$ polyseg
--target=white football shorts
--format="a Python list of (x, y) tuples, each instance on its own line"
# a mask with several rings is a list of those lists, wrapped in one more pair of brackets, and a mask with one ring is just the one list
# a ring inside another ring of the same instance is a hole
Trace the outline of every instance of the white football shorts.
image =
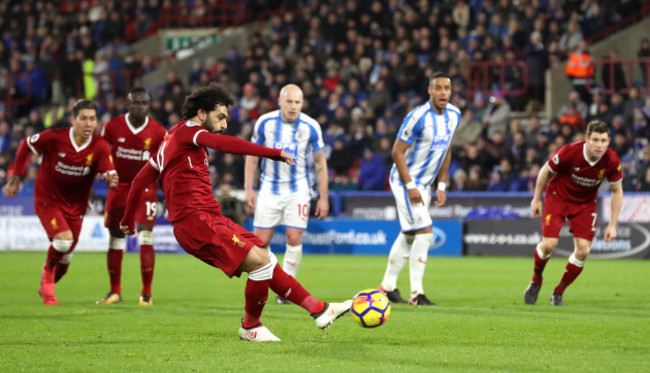
[(254, 219), (254, 227), (268, 229), (283, 225), (294, 228), (306, 230), (308, 222), (310, 209), (310, 194), (293, 194), (278, 195), (268, 194), (258, 194), (256, 204)]
[(414, 204), (409, 200), (406, 188), (398, 183), (391, 182), (390, 186), (394, 196), (401, 228), (403, 232), (410, 232), (425, 228), (432, 225), (432, 220), (429, 214), (429, 207), (431, 200), (431, 193), (430, 188), (423, 188), (418, 185), (418, 189), (421, 193), (423, 202), (421, 203)]

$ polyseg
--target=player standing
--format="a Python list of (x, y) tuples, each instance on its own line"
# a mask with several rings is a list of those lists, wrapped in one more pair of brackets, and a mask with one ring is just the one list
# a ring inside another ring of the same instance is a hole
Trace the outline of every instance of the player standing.
[[(610, 139), (608, 126), (604, 122), (596, 120), (587, 124), (586, 141), (565, 145), (554, 154), (540, 170), (537, 180), (533, 199), (531, 203), (531, 209), (534, 216), (542, 216), (542, 239), (534, 251), (534, 272), (532, 280), (524, 294), (525, 304), (535, 304), (542, 284), (542, 273), (550, 257), (557, 246), (560, 231), (566, 220), (569, 220), (569, 227), (574, 237), (574, 251), (569, 258), (562, 279), (551, 295), (551, 304), (555, 306), (563, 306), (563, 292), (581, 273), (590, 250), (590, 246), (596, 231), (597, 205), (597, 198), (599, 186), (606, 177), (612, 190), (611, 203), (611, 219), (605, 231), (604, 239), (607, 243), (617, 236), (616, 228), (623, 198), (621, 163), (615, 151), (609, 147)], [(542, 194), (547, 186), (542, 214)]]
[(52, 129), (31, 136), (22, 141), (18, 150), (9, 181), (3, 191), (9, 197), (14, 197), (19, 190), (21, 178), (25, 173), (29, 160), (29, 151), (42, 156), (42, 160), (35, 185), (34, 196), (35, 211), (51, 242), (43, 268), (39, 292), (45, 305), (58, 305), (55, 295), (55, 283), (59, 281), (68, 270), (73, 251), (77, 243), (88, 204), (89, 194), (96, 174), (103, 174), (109, 188), (115, 188), (119, 180), (114, 168), (108, 143), (100, 136), (94, 133), (97, 125), (97, 107), (92, 101), (80, 100), (73, 105), (72, 128)]
[(341, 303), (326, 303), (311, 296), (298, 282), (279, 267), (275, 255), (268, 250), (263, 248), (265, 244), (261, 239), (220, 214), (220, 204), (215, 200), (210, 183), (207, 148), (226, 153), (251, 155), (269, 158), (293, 165), (292, 157), (281, 149), (266, 148), (234, 137), (219, 135), (227, 129), (228, 107), (234, 100), (222, 85), (213, 84), (209, 86), (195, 89), (186, 99), (182, 109), (183, 121), (174, 126), (156, 154), (134, 179), (128, 198), (127, 207), (121, 227), (126, 234), (134, 234), (134, 212), (143, 188), (158, 179), (162, 187), (175, 237), (185, 251), (212, 266), (219, 268), (229, 277), (240, 276), (243, 271), (249, 273), (245, 291), (245, 312), (239, 332), (240, 339), (252, 341), (280, 341), (261, 323), (260, 318), (267, 298), (269, 286), (277, 294), (286, 294), (290, 301), (303, 307), (311, 314), (319, 328), (325, 329), (337, 318), (348, 311), (351, 305), (351, 299)]
[[(167, 132), (161, 124), (148, 116), (150, 101), (150, 96), (144, 88), (135, 88), (128, 94), (128, 113), (112, 119), (105, 124), (102, 134), (111, 146), (116, 169), (121, 178), (117, 188), (108, 190), (105, 212), (105, 226), (109, 229), (110, 235), (107, 256), (107, 264), (110, 282), (110, 290), (103, 299), (96, 302), (99, 304), (111, 304), (121, 302), (121, 275), (123, 254), (126, 247), (126, 238), (118, 225), (124, 214), (129, 190), (133, 179), (139, 171), (157, 151)], [(140, 249), (140, 264), (142, 287), (139, 305), (152, 305), (151, 289), (155, 258), (152, 233), (155, 222), (158, 199), (157, 194), (158, 189), (155, 182), (145, 187), (143, 197), (136, 212), (137, 238)]]
[[(262, 115), (255, 124), (251, 141), (256, 144), (283, 150), (292, 156), (296, 164), (295, 168), (275, 162), (263, 161), (258, 201), (253, 190), (253, 179), (260, 158), (253, 156), (246, 157), (245, 174), (245, 198), (248, 205), (255, 209), (254, 224), (256, 235), (269, 245), (277, 226), (286, 225), (286, 249), (282, 267), (289, 275), (296, 277), (302, 258), (302, 235), (307, 226), (310, 208), (311, 190), (311, 181), (309, 177), (309, 154), (313, 154), (315, 168), (320, 194), (316, 207), (315, 214), (320, 219), (326, 217), (329, 211), (327, 166), (321, 130), (317, 121), (301, 112), (303, 101), (303, 92), (297, 85), (289, 84), (281, 89), (278, 101), (280, 109)], [(284, 296), (278, 295), (276, 300), (278, 304), (291, 304)]]
[(406, 303), (396, 286), (398, 277), (410, 256), (410, 279), (411, 295), (408, 303), (415, 305), (436, 305), (425, 296), (423, 288), (423, 279), (429, 249), (433, 241), (432, 221), (428, 211), (431, 199), (430, 186), (438, 175), (437, 200), (434, 205), (441, 207), (446, 203), (446, 185), (451, 158), (450, 147), (461, 116), (460, 109), (448, 103), (451, 95), (451, 82), (448, 74), (441, 72), (435, 72), (430, 79), (428, 89), (429, 101), (419, 106), (407, 114), (398, 133), (392, 152), (394, 163), (390, 173), (390, 185), (395, 199), (401, 227), (401, 231), (390, 250), (388, 265), (380, 288), (393, 303)]

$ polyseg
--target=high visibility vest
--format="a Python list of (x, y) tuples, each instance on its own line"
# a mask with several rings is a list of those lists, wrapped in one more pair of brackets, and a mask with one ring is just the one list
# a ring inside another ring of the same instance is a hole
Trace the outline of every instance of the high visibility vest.
[(94, 66), (94, 62), (92, 59), (88, 59), (83, 62), (82, 67), (83, 74), (84, 92), (84, 97), (89, 100), (93, 100), (96, 96), (97, 90), (95, 79), (93, 75)]
[(573, 78), (583, 79), (587, 79), (593, 77), (594, 73), (594, 68), (591, 62), (591, 56), (587, 53), (578, 51), (571, 54), (567, 63), (565, 70), (566, 75)]

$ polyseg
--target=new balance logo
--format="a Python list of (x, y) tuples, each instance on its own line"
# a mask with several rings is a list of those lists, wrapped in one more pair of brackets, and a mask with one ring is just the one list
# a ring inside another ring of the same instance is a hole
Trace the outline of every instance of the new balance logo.
[(296, 265), (296, 263), (295, 262), (287, 261), (286, 260), (286, 264), (291, 265), (289, 266), (295, 267)]
[(125, 138), (121, 137), (117, 139), (117, 142), (122, 143), (126, 142), (125, 141)]
[(422, 260), (420, 257), (418, 260), (419, 263), (426, 264), (426, 260)]
[(575, 171), (579, 171), (580, 169), (580, 167), (575, 167), (573, 168)]
[(67, 155), (65, 153), (61, 152), (59, 152), (58, 155), (59, 157), (63, 158)]

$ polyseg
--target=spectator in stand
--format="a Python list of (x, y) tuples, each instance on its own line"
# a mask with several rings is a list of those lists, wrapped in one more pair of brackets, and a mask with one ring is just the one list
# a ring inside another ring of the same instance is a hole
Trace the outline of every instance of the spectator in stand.
[(562, 51), (573, 50), (579, 47), (579, 45), (583, 40), (583, 36), (581, 31), (580, 26), (577, 21), (572, 21), (568, 23), (567, 29), (560, 38), (559, 43), (559, 49)]
[(578, 130), (582, 130), (584, 127), (584, 120), (581, 116), (576, 109), (576, 105), (574, 103), (570, 102), (567, 107), (565, 113), (559, 118), (559, 122), (561, 125), (564, 124), (570, 125)]
[(608, 53), (608, 58), (614, 60), (614, 62), (605, 64), (602, 67), (601, 75), (603, 86), (607, 89), (614, 89), (615, 91), (619, 91), (627, 87), (627, 82), (625, 73), (623, 69), (623, 65), (616, 60), (620, 58), (618, 50), (616, 48), (612, 48)]
[(360, 169), (358, 183), (361, 190), (374, 191), (384, 190), (385, 186), (386, 176), (384, 163), (380, 156), (374, 152), (371, 148), (367, 147), (363, 150), (363, 156), (360, 163)]
[(503, 133), (507, 130), (507, 126), (511, 110), (509, 103), (505, 99), (504, 93), (496, 90), (490, 98), (490, 102), (487, 107), (483, 119), (485, 137), (491, 138), (495, 132), (499, 131)]
[[(639, 50), (637, 53), (637, 57), (642, 58), (650, 58), (650, 39), (644, 37), (641, 41)], [(650, 63), (650, 59), (647, 61), (645, 61), (638, 63), (642, 73), (643, 79), (642, 85), (646, 87), (649, 83)]]
[(558, 114), (560, 117), (565, 114), (569, 107), (569, 106), (573, 105), (575, 109), (579, 114), (584, 121), (588, 115), (588, 110), (589, 108), (586, 103), (582, 101), (579, 93), (575, 90), (570, 92), (568, 102), (562, 106), (561, 110)]
[(530, 42), (526, 47), (524, 51), (524, 59), (525, 63), (528, 68), (528, 89), (527, 98), (530, 100), (537, 100), (540, 104), (544, 104), (545, 84), (545, 74), (548, 63), (548, 55), (542, 40), (542, 34), (538, 31), (533, 31), (530, 36)]

